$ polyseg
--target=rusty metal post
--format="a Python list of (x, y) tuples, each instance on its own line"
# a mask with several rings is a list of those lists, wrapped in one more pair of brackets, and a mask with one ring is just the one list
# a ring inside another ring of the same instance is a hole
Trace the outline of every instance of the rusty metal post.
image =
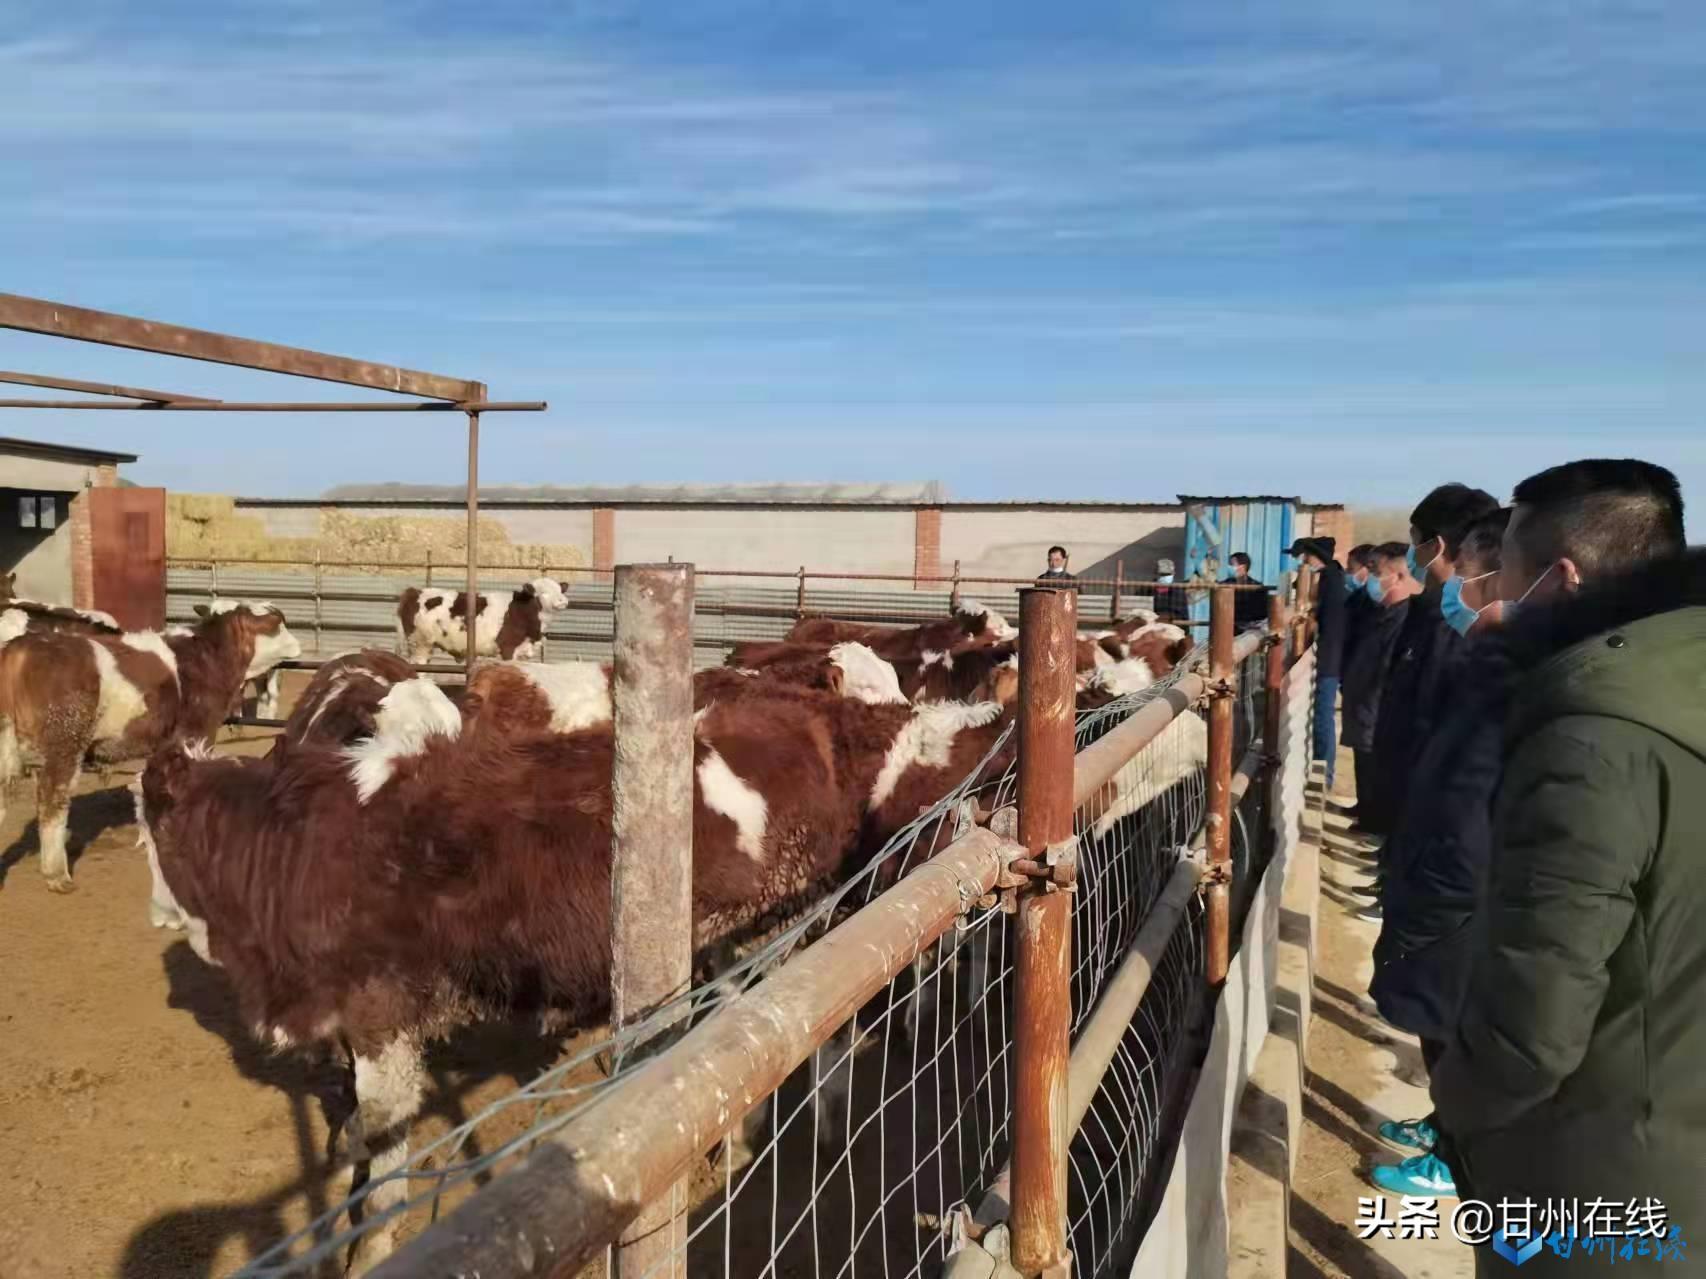
[(1264, 780), (1265, 812), (1269, 815), (1265, 824), (1271, 841), (1276, 829), (1272, 815), (1278, 812), (1281, 799), (1281, 745), (1285, 676), (1288, 665), (1286, 608), (1281, 593), (1270, 594), (1268, 613), (1268, 634), (1264, 678), (1264, 712), (1262, 733), (1265, 775)]
[(953, 570), (950, 603), (951, 611), (958, 613), (961, 601), (960, 580), (961, 572), (960, 561), (956, 558), (953, 563)]
[(321, 562), (322, 554), (317, 543), (314, 555), (314, 619), (315, 653), (318, 657), (322, 651), (323, 605), (323, 571)]
[(805, 615), (806, 591), (806, 570), (803, 564), (798, 570), (796, 601), (796, 620), (802, 620)]
[(1033, 587), (1022, 592), (1019, 709), (1019, 839), (1033, 860), (1051, 872), (1020, 891), (1015, 966), (1015, 1065), (1014, 1069), (1012, 1263), (1022, 1276), (1064, 1276), (1068, 1267), (1066, 1198), (1068, 1141), (1067, 1085), (1070, 1021), (1071, 889), (1076, 869), (1073, 833), (1076, 592)]
[[(467, 680), (472, 680), (476, 663), (479, 608), (478, 603), (478, 491), (479, 415), (478, 411), (468, 411), (467, 489), (466, 494), (467, 522), (466, 604), (464, 617), (466, 636), (465, 671)], [(484, 399), (484, 387), (480, 386), (478, 398)]]
[(1209, 718), (1208, 733), (1208, 809), (1206, 823), (1207, 870), (1206, 875), (1206, 965), (1209, 984), (1217, 986), (1225, 980), (1229, 965), (1230, 939), (1229, 891), (1232, 872), (1231, 849), (1231, 789), (1233, 766), (1233, 709), (1237, 671), (1234, 661), (1235, 587), (1219, 584), (1211, 589)]
[[(617, 566), (614, 576), (613, 725), (616, 743), (612, 781), (612, 1021), (618, 1032), (687, 990), (691, 978), (693, 779), (692, 631), (694, 586), (691, 564)], [(688, 1185), (680, 1181), (641, 1212), (613, 1247), (612, 1279), (636, 1279), (644, 1274), (674, 1279), (685, 1275)], [(656, 1051), (667, 1045), (662, 1026), (617, 1052)]]
[(1116, 559), (1114, 582), (1110, 605), (1110, 622), (1116, 624), (1120, 621), (1121, 600), (1123, 584), (1123, 559)]

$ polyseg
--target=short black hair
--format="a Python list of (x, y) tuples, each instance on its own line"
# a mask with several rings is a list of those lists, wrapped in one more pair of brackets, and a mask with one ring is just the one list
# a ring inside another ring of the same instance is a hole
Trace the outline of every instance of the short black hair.
[(1392, 541), (1375, 546), (1372, 552), (1377, 560), (1406, 560), (1409, 549), (1409, 543), (1398, 541)]
[(1458, 555), (1472, 558), (1485, 573), (1502, 568), (1502, 546), (1504, 534), (1512, 513), (1510, 507), (1502, 507), (1472, 523), (1462, 534)]
[(1569, 558), (1581, 568), (1584, 577), (1621, 572), (1650, 561), (1678, 556), (1685, 550), (1684, 503), (1677, 476), (1662, 466), (1634, 459), (1586, 459), (1549, 468), (1522, 481), (1513, 492), (1513, 502), (1524, 508), (1524, 519), (1517, 539), (1532, 564)]
[(1347, 568), (1353, 571), (1359, 568), (1374, 568), (1376, 558), (1376, 547), (1372, 544), (1360, 544), (1351, 549), (1347, 554)]
[(1241, 564), (1248, 568), (1252, 563), (1251, 558), (1247, 553), (1241, 552), (1233, 552), (1229, 558), (1229, 562), (1234, 565)]
[(1057, 552), (1067, 558), (1067, 551), (1063, 546), (1055, 545), (1048, 548), (1047, 555), (1052, 555)]
[(1442, 540), (1447, 557), (1455, 559), (1463, 534), (1472, 523), (1498, 509), (1499, 503), (1487, 492), (1461, 483), (1453, 482), (1436, 487), (1415, 507), (1410, 516), (1410, 524), (1422, 533), (1423, 541), (1438, 537)]

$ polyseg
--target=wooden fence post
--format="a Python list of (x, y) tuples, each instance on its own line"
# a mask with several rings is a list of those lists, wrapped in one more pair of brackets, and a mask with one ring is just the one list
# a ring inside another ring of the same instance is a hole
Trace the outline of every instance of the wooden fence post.
[(1073, 840), (1076, 596), (1074, 591), (1033, 588), (1022, 591), (1019, 708), (1019, 841), (1050, 873), (1019, 890), (1016, 945), (1012, 1175), (1012, 1263), (1022, 1276), (1065, 1276), (1068, 1264), (1066, 1188), (1069, 1133), (1067, 1095), (1070, 1026), (1071, 890), (1077, 866)]
[[(612, 953), (612, 1018), (616, 1031), (644, 1018), (687, 989), (691, 980), (693, 779), (693, 569), (689, 564), (617, 566), (614, 575), (613, 729), (620, 748), (614, 756), (611, 905)], [(687, 1184), (684, 1180), (646, 1207), (620, 1238), (612, 1250), (612, 1279), (680, 1279), (686, 1274)], [(661, 1025), (620, 1052), (657, 1051), (669, 1042)]]
[(1208, 808), (1206, 821), (1207, 871), (1206, 959), (1207, 979), (1212, 986), (1224, 982), (1229, 968), (1230, 936), (1229, 894), (1232, 872), (1231, 849), (1231, 787), (1233, 764), (1233, 700), (1236, 694), (1237, 671), (1233, 659), (1235, 611), (1235, 586), (1218, 584), (1211, 589), (1209, 721), (1208, 726)]

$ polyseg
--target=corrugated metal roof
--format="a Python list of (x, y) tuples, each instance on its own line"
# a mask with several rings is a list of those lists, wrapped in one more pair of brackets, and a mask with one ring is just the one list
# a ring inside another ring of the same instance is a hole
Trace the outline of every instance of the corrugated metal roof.
[(0, 453), (9, 453), (65, 461), (102, 464), (135, 462), (138, 455), (112, 451), (83, 446), (0, 437)]

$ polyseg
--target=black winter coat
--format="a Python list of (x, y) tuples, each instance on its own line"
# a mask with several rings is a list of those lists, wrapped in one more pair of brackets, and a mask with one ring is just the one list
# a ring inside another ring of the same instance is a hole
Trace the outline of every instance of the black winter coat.
[[(1481, 1200), (1661, 1200), (1691, 1247), (1665, 1274), (1706, 1274), (1706, 1178), (1701, 1175), (1706, 1132), (1706, 855), (1706, 549), (1695, 549), (1683, 563), (1658, 563), (1625, 577), (1604, 579), (1558, 607), (1525, 610), (1500, 637), (1511, 671), (1489, 883), (1476, 919), (1468, 985), (1455, 1036), (1432, 1076), (1432, 1097), (1469, 1184)], [(1543, 1251), (1520, 1274), (1569, 1278), (1583, 1271)], [(1482, 1272), (1505, 1275), (1507, 1264), (1488, 1256)]]
[(1388, 606), (1376, 605), (1367, 600), (1373, 611), (1361, 625), (1355, 648), (1347, 657), (1342, 678), (1342, 739), (1346, 747), (1368, 753), (1374, 750), (1382, 693), (1392, 656), (1408, 615), (1411, 601), (1407, 599)]
[(1344, 569), (1335, 561), (1329, 560), (1316, 575), (1316, 611), (1317, 633), (1315, 644), (1317, 678), (1336, 678), (1341, 676), (1347, 619)]
[(1387, 672), (1380, 703), (1374, 741), (1374, 777), (1381, 811), (1400, 821), (1409, 795), (1408, 776), (1423, 746), (1431, 735), (1438, 715), (1447, 701), (1446, 677), (1465, 647), (1465, 640), (1446, 624), (1439, 610), (1440, 593), (1437, 584), (1432, 584), (1420, 595), (1412, 597)]
[(1374, 954), (1375, 972), (1370, 991), (1383, 1017), (1397, 1027), (1438, 1042), (1453, 1035), (1466, 984), (1471, 953), (1471, 921), (1484, 892), (1492, 846), (1492, 802), (1500, 778), (1505, 680), (1502, 664), (1479, 654), (1473, 644), (1445, 693), (1449, 704), (1422, 748), (1408, 781), (1411, 792), (1427, 799), (1411, 805), (1384, 850), (1383, 923)]

